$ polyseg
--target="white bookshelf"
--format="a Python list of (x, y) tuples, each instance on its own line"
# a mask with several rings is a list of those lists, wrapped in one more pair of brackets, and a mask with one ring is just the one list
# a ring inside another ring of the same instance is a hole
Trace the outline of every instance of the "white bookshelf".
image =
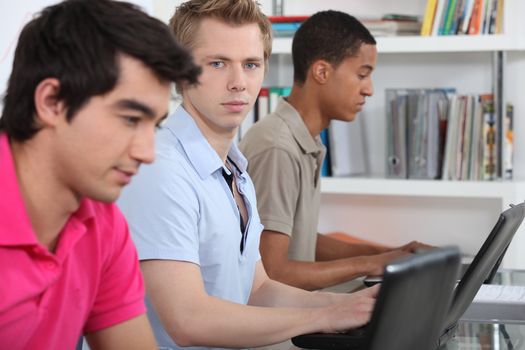
[[(379, 53), (431, 53), (464, 52), (478, 52), (509, 51), (522, 50), (523, 46), (519, 37), (507, 35), (477, 35), (475, 36), (442, 36), (424, 37), (418, 36), (380, 37), (376, 38), (377, 44), (377, 49)], [(273, 54), (291, 54), (292, 38), (275, 38), (273, 44)]]
[(321, 183), (321, 190), (323, 194), (357, 195), (376, 196), (421, 197), (437, 198), (476, 199), (482, 200), (484, 199), (501, 201), (502, 209), (506, 208), (511, 203), (515, 203), (525, 200), (525, 181), (446, 181), (424, 180), (387, 179), (377, 178), (351, 178), (323, 177)]
[[(525, 142), (520, 136), (524, 127), (522, 117), (525, 106), (521, 99), (525, 78), (525, 23), (521, 18), (525, 10), (525, 0), (506, 0), (504, 35), (377, 37), (378, 63), (373, 77), (375, 94), (369, 99), (363, 113), (359, 117), (367, 123), (365, 132), (372, 178), (323, 178), (321, 185), (322, 197), (319, 232), (344, 231), (365, 238), (394, 245), (414, 239), (438, 245), (457, 244), (466, 253), (475, 253), (485, 238), (501, 211), (525, 199)], [(384, 179), (385, 144), (384, 139), (384, 89), (395, 87), (456, 87), (460, 93), (483, 93), (491, 90), (494, 77), (492, 72), (494, 53), (500, 51), (506, 52), (507, 69), (503, 100), (513, 101), (515, 108), (515, 177), (524, 180), (487, 182), (424, 180)], [(422, 15), (427, 0), (409, 0), (401, 2), (388, 2), (373, 0), (349, 2), (342, 0), (325, 0), (304, 2), (287, 1), (284, 13), (290, 15), (309, 14), (329, 8), (348, 12), (359, 18), (368, 18), (391, 12)], [(273, 65), (270, 69), (269, 85), (290, 86), (292, 77), (291, 38), (275, 38), (273, 44)], [(507, 253), (504, 263), (504, 267), (525, 268), (525, 256), (521, 252), (525, 246), (525, 226), (520, 228)]]

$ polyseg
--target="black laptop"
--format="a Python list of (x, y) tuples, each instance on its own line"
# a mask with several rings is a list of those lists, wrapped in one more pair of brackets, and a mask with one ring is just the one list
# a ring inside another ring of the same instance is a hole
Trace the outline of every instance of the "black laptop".
[(495, 265), (499, 266), (512, 239), (522, 222), (525, 216), (525, 202), (515, 205), (501, 213), (495, 225), (482, 246), (468, 267), (455, 289), (453, 301), (451, 307), (445, 320), (443, 333), (439, 340), (439, 344), (446, 342), (450, 337), (454, 335), (458, 320), (464, 314), (482, 285), (487, 278), (492, 279), (495, 274)]
[[(457, 322), (469, 306), (481, 286), (487, 278), (492, 278), (504, 255), (515, 233), (523, 220), (525, 213), (525, 203), (520, 203), (519, 205), (515, 205), (501, 213), (498, 220), (479, 251), (474, 258), (463, 275), (454, 291), (453, 301), (444, 319), (440, 334), (434, 348), (450, 339), (455, 333)], [(337, 338), (356, 337), (352, 334), (354, 329), (347, 333), (327, 334), (322, 335), (326, 342), (318, 342), (318, 335), (312, 334), (295, 337), (292, 341), (297, 345), (305, 348), (328, 349), (372, 349), (365, 346), (364, 340), (360, 340), (361, 347), (349, 347), (350, 340), (344, 345), (344, 340), (333, 340)], [(430, 298), (423, 308), (427, 315), (432, 313), (433, 298)], [(415, 294), (420, 293), (422, 287), (427, 287), (419, 283), (413, 286), (413, 290), (406, 293)], [(402, 312), (403, 308), (400, 305), (397, 310)], [(391, 316), (386, 314), (380, 316), (386, 318)], [(383, 283), (386, 283), (386, 274), (383, 278)], [(310, 338), (315, 338), (314, 343), (310, 342)], [(410, 328), (404, 324), (403, 327)], [(366, 334), (361, 334), (362, 338)]]
[(318, 333), (302, 335), (292, 338), (293, 344), (301, 348), (320, 349), (378, 349), (401, 350), (414, 349), (423, 350), (432, 348), (436, 343), (442, 329), (442, 325), (452, 298), (453, 291), (457, 278), (460, 260), (459, 249), (455, 247), (444, 247), (408, 256), (390, 263), (385, 267), (382, 285), (369, 324), (361, 328), (350, 330), (345, 333)]

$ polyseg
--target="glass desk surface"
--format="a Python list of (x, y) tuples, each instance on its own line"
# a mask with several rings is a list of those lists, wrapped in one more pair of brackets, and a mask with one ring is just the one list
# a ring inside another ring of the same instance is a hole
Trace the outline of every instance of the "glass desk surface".
[[(523, 323), (491, 323), (472, 321), (459, 321), (458, 328), (455, 336), (446, 343), (441, 346), (438, 350), (475, 350), (479, 349), (510, 350), (516, 350), (525, 349), (525, 314)], [(496, 275), (492, 284), (516, 285), (525, 286), (525, 270), (511, 270), (501, 269)]]

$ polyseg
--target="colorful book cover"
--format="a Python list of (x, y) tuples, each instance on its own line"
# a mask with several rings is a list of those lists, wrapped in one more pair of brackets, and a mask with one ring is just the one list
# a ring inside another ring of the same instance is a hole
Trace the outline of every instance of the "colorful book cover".
[(278, 23), (297, 22), (304, 22), (307, 18), (308, 20), (309, 16), (303, 15), (300, 15), (296, 16), (268, 16), (268, 20), (269, 19), (271, 23)]
[(513, 179), (513, 164), (514, 144), (513, 135), (514, 113), (514, 109), (512, 104), (508, 103), (506, 106), (506, 111), (504, 121), (504, 128), (503, 151), (503, 173), (504, 179), (509, 180)]
[(496, 176), (496, 134), (496, 120), (494, 106), (494, 98), (492, 94), (486, 94), (480, 96), (482, 108), (484, 126), (483, 127), (484, 150), (483, 151), (483, 167), (482, 165), (483, 173), (483, 180), (494, 180)]
[(426, 7), (422, 26), (421, 31), (421, 36), (427, 36), (431, 35), (432, 27), (436, 10), (437, 0), (428, 0), (427, 3)]

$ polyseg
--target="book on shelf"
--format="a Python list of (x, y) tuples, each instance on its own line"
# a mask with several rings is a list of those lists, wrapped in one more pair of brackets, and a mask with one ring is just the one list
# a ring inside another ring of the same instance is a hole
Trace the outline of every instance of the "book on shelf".
[(426, 6), (420, 33), (421, 36), (427, 36), (431, 35), (432, 31), (432, 24), (436, 13), (437, 5), (437, 0), (429, 0)]
[(299, 22), (303, 22), (310, 17), (306, 15), (294, 15), (286, 16), (282, 15), (284, 16), (268, 16), (268, 20), (269, 19), (271, 23), (282, 23)]
[(513, 137), (514, 113), (514, 109), (513, 104), (507, 103), (505, 113), (504, 123), (503, 152), (503, 178), (509, 180), (513, 178), (513, 162), (514, 144)]
[(494, 97), (492, 94), (480, 95), (482, 115), (483, 115), (483, 159), (482, 172), (483, 180), (494, 180), (497, 174), (496, 169), (497, 164), (496, 157), (497, 153), (496, 147), (497, 143), (496, 142), (497, 124), (494, 106)]
[(419, 21), (419, 17), (414, 15), (403, 14), (397, 13), (387, 13), (382, 16), (381, 19), (385, 20), (404, 21), (415, 22)]
[(269, 20), (270, 20), (273, 33), (274, 37), (292, 37), (300, 26), (309, 16), (304, 16), (301, 15), (297, 16), (268, 16)]
[(420, 34), (423, 36), (434, 35), (474, 35), (503, 34), (504, 6), (504, 0), (427, 0), (423, 19), (423, 23)]
[(504, 178), (511, 178), (512, 174), (513, 116), (512, 104), (507, 107), (503, 135), (503, 152), (499, 152), (496, 137), (502, 131), (498, 129), (497, 117), (494, 111), (494, 94), (470, 95), (457, 94), (454, 89), (386, 89), (386, 159), (387, 177), (419, 179), (470, 180), (494, 180), (498, 178), (496, 168), (500, 156), (504, 165)]
[(331, 151), (329, 141), (329, 128), (325, 128), (327, 129), (323, 129), (320, 135), (321, 141), (326, 148), (326, 153), (321, 169), (320, 175), (324, 177), (328, 177), (332, 176), (332, 172), (331, 169), (332, 165), (331, 158)]
[(269, 112), (269, 88), (263, 87), (262, 87), (257, 98), (254, 109), (254, 122), (256, 122), (261, 119), (265, 117)]
[(445, 128), (446, 122), (443, 111), (446, 107), (447, 97), (447, 90), (439, 89), (387, 89), (386, 93), (387, 143), (387, 177), (402, 178), (433, 179), (438, 178), (441, 173), (442, 156), (444, 138), (441, 134)]
[(407, 93), (402, 90), (387, 89), (385, 92), (386, 98), (386, 150), (386, 174), (388, 178), (407, 178), (407, 139), (406, 135), (407, 125), (407, 120), (406, 116), (407, 112)]
[(366, 146), (364, 135), (364, 120), (361, 118), (357, 118), (353, 122), (335, 121), (331, 122), (328, 135), (330, 155), (331, 176), (338, 177), (363, 176), (368, 174), (368, 168)]
[(245, 134), (252, 125), (263, 118), (270, 113), (274, 111), (276, 106), (278, 102), (279, 97), (284, 96), (288, 96), (291, 91), (291, 87), (262, 87), (257, 98), (253, 108), (247, 115), (240, 127), (238, 135), (238, 140), (242, 139)]
[(414, 35), (418, 35), (421, 30), (421, 22), (417, 21), (387, 19), (381, 18), (383, 19), (362, 19), (361, 21), (374, 37), (393, 36)]

